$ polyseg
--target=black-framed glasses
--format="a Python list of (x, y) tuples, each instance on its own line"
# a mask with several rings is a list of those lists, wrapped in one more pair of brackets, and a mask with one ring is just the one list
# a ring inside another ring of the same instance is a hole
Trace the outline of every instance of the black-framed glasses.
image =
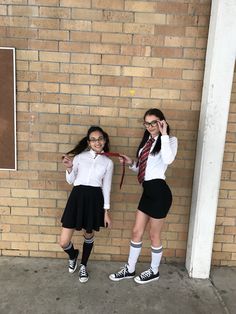
[(100, 137), (96, 139), (97, 138), (93, 138), (93, 137), (88, 140), (93, 143), (99, 142), (101, 142), (105, 141), (104, 137), (102, 136), (101, 136)]
[(144, 127), (148, 128), (149, 127), (151, 126), (154, 127), (158, 125), (158, 122), (161, 120), (154, 120), (150, 122), (145, 122), (147, 121), (143, 122)]

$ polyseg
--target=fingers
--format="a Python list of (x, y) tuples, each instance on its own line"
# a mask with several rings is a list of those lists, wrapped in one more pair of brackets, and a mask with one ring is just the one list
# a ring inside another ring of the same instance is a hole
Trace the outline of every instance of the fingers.
[(63, 156), (61, 157), (63, 162), (66, 161), (72, 161), (73, 159), (69, 156), (67, 154), (63, 154), (65, 155), (61, 155)]
[(69, 156), (65, 154), (61, 156), (63, 157), (61, 157), (64, 163), (65, 160), (70, 160), (70, 158), (68, 157)]
[(71, 168), (73, 163), (72, 159), (67, 155), (65, 153), (62, 157), (62, 161), (63, 165), (67, 168)]
[(167, 132), (167, 127), (168, 125), (166, 121), (164, 120), (160, 120), (162, 121), (158, 121), (158, 123), (159, 129), (162, 134), (164, 133), (165, 135)]
[(158, 121), (159, 128), (161, 125), (162, 128), (166, 126), (167, 126), (167, 122), (164, 120), (160, 120), (162, 121)]
[(119, 159), (120, 163), (123, 163), (123, 158), (125, 161), (125, 163), (130, 165), (131, 163), (132, 165), (132, 159), (126, 155), (122, 154), (121, 153)]
[(105, 224), (106, 228), (108, 228), (110, 229), (112, 227), (111, 220), (110, 222), (106, 222), (106, 226)]
[(120, 154), (121, 157), (118, 158), (121, 158), (122, 157), (126, 159), (130, 159), (129, 158), (128, 156), (124, 154)]
[(121, 163), (123, 162), (123, 158), (121, 157), (119, 157), (120, 164)]
[(107, 228), (111, 228), (112, 226), (112, 222), (109, 216), (105, 215), (104, 220), (104, 226)]

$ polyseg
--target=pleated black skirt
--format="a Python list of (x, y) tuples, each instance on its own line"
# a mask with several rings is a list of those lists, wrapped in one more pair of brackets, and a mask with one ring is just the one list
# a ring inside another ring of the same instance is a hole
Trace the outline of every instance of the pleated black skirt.
[(159, 179), (153, 179), (155, 180), (144, 181), (143, 184), (143, 191), (138, 207), (139, 210), (143, 212), (149, 216), (153, 218), (159, 219), (164, 218), (166, 217), (168, 213), (172, 203), (172, 194), (170, 189), (165, 180)]
[(102, 190), (100, 187), (94, 187), (88, 186), (81, 185), (77, 186), (74, 186), (71, 192), (69, 197), (63, 214), (61, 219), (62, 227), (80, 230), (84, 229), (88, 233), (90, 233), (94, 230), (99, 231), (100, 227), (104, 227), (104, 200)]

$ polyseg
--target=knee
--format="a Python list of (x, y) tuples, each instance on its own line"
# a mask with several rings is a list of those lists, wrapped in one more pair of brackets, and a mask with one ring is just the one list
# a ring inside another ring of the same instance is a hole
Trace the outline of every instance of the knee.
[(95, 239), (94, 238), (94, 233), (89, 233), (85, 232), (84, 235), (84, 239), (89, 240)]
[(60, 238), (59, 243), (59, 244), (62, 249), (67, 247), (69, 244), (71, 242), (66, 239)]
[(132, 233), (132, 240), (136, 242), (138, 242), (142, 241), (143, 232), (137, 228), (134, 227)]

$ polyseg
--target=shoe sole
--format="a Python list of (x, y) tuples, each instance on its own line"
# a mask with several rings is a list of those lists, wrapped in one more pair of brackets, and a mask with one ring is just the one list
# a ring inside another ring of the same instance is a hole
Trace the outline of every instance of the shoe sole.
[(131, 276), (128, 276), (120, 278), (115, 278), (111, 277), (111, 274), (109, 277), (110, 280), (115, 281), (120, 281), (124, 279), (130, 279), (134, 278), (135, 275)]
[(81, 283), (85, 283), (90, 279), (88, 278), (79, 278), (79, 280)]
[(134, 280), (136, 283), (141, 284), (146, 284), (151, 282), (154, 281), (158, 280), (160, 277), (158, 277), (145, 281), (143, 281), (139, 280), (139, 276), (137, 277), (135, 277)]

